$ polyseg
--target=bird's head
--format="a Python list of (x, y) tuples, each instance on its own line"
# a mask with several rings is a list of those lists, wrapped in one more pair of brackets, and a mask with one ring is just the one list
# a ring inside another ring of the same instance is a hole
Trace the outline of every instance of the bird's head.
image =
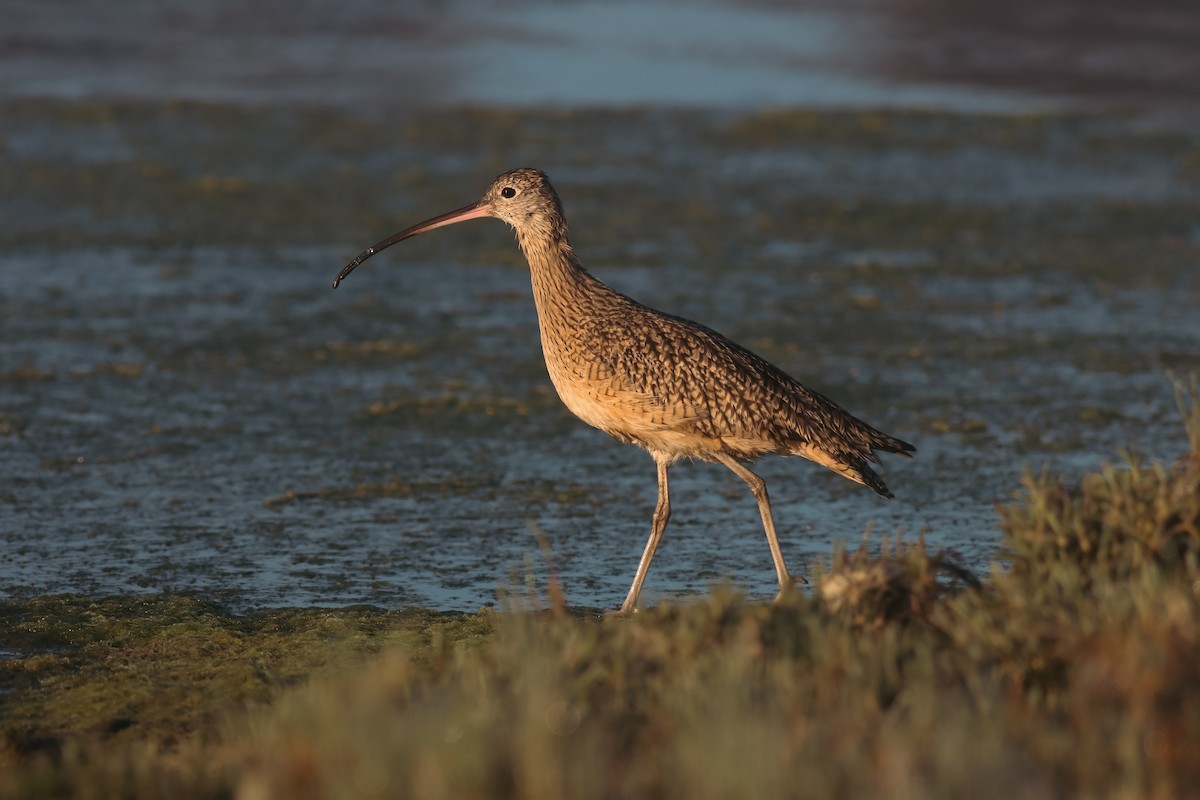
[(479, 204), (487, 206), (489, 215), (498, 218), (519, 230), (526, 226), (539, 224), (539, 220), (553, 221), (562, 217), (561, 203), (547, 176), (539, 170), (531, 168), (519, 168), (498, 176), (486, 192)]

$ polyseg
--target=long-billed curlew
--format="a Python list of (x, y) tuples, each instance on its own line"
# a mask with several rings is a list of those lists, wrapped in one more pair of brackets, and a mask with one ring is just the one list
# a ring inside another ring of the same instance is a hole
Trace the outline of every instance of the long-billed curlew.
[(647, 449), (657, 464), (658, 496), (651, 533), (620, 613), (634, 612), (650, 564), (670, 515), (668, 468), (681, 457), (724, 464), (746, 483), (756, 499), (782, 593), (793, 584), (777, 538), (765, 482), (743, 464), (765, 454), (800, 455), (890, 498), (894, 496), (868, 463), (878, 461), (875, 450), (909, 456), (916, 448), (871, 427), (753, 353), (705, 326), (646, 307), (615, 291), (584, 270), (570, 244), (561, 202), (544, 172), (526, 167), (501, 174), (478, 202), (410, 227), (363, 251), (342, 270), (333, 283), (334, 288), (363, 261), (395, 243), (436, 228), (480, 217), (496, 217), (513, 227), (530, 267), (545, 364), (558, 395), (575, 416), (621, 441)]

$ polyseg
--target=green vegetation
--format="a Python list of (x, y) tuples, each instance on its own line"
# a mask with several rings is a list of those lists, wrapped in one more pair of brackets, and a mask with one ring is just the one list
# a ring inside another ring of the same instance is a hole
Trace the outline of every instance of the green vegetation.
[(1191, 449), (1175, 463), (1147, 465), (1133, 456), (1069, 487), (1049, 477), (1027, 477), (1025, 492), (1000, 510), (1011, 565), (980, 582), (919, 542), (839, 553), (815, 577), (813, 593), (795, 592), (781, 605), (748, 604), (721, 588), (696, 603), (665, 603), (628, 620), (569, 613), (557, 584), (509, 597), (505, 614), (390, 613), (372, 609), (287, 610), (237, 617), (186, 597), (92, 601), (61, 596), (3, 604), (4, 649), (20, 656), (4, 661), (0, 795), (30, 797), (859, 797), (1173, 797), (1191, 794), (1200, 778), (1200, 457), (1200, 403), (1194, 390), (1183, 405)]

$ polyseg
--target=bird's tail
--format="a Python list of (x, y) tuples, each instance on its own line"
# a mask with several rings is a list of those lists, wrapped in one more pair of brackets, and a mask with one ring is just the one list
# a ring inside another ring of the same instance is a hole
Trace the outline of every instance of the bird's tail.
[(873, 429), (871, 429), (870, 442), (871, 449), (883, 452), (897, 454), (911, 458), (916, 449), (913, 445)]
[(804, 457), (824, 466), (848, 479), (866, 486), (885, 498), (892, 499), (894, 495), (870, 465), (870, 461), (879, 462), (874, 451), (893, 453), (909, 457), (917, 450), (914, 446), (864, 425), (867, 446), (860, 445), (855, 451), (832, 452), (810, 443), (798, 443), (789, 448), (792, 454)]
[(852, 467), (842, 474), (851, 479), (863, 484), (884, 498), (893, 499), (894, 495), (874, 470), (863, 462)]
[[(898, 454), (911, 459), (916, 450), (915, 446), (871, 428), (869, 441), (871, 450), (870, 456), (871, 460), (878, 462), (875, 451)], [(852, 467), (858, 474), (857, 479), (848, 475), (851, 479), (855, 479), (872, 489), (878, 494), (891, 500), (894, 495), (879, 476), (875, 473), (865, 461), (861, 461)]]
[(820, 464), (850, 480), (864, 485), (872, 489), (882, 496), (889, 499), (894, 497), (883, 481), (871, 468), (865, 458), (845, 453), (836, 455), (806, 442), (793, 447), (790, 452)]

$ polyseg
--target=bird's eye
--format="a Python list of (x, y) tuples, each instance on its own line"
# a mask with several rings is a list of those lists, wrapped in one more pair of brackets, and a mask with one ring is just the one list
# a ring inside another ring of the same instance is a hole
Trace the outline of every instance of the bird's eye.
[(505, 187), (500, 191), (501, 196), (505, 198), (511, 198), (515, 196), (516, 192), (515, 188), (509, 187)]

